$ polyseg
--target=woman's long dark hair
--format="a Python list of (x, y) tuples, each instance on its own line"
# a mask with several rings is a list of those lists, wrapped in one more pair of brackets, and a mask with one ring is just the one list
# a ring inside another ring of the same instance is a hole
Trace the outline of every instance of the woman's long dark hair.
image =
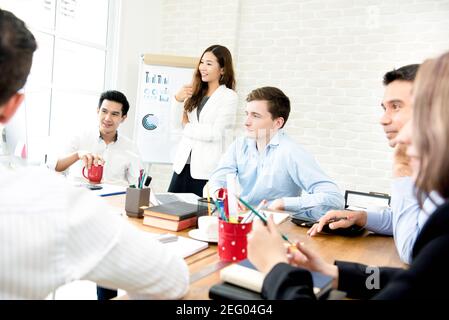
[(216, 57), (219, 64), (222, 69), (223, 67), (223, 74), (219, 81), (220, 86), (224, 84), (227, 88), (235, 89), (235, 79), (232, 58), (230, 51), (226, 47), (219, 45), (212, 45), (205, 50), (202, 55), (199, 61), (194, 75), (193, 84), (193, 93), (191, 98), (187, 99), (184, 106), (184, 110), (187, 112), (193, 111), (200, 103), (203, 98), (206, 94), (208, 89), (208, 83), (201, 81), (201, 75), (199, 71), (199, 65), (203, 57), (206, 52), (210, 52)]

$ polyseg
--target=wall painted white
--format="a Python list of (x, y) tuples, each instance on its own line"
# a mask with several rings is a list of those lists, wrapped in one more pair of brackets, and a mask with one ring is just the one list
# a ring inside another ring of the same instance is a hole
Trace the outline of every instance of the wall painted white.
[(126, 0), (121, 2), (121, 8), (119, 44), (117, 79), (116, 89), (122, 91), (127, 97), (130, 103), (131, 108), (128, 114), (128, 118), (121, 127), (120, 131), (128, 137), (132, 137), (133, 133), (136, 105), (138, 78), (139, 58), (141, 54), (148, 53), (154, 53), (156, 54), (161, 52), (163, 15), (163, 0)]

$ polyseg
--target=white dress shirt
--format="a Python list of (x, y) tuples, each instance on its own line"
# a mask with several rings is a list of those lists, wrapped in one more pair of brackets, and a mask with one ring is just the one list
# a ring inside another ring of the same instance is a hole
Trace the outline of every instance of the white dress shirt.
[(368, 230), (382, 234), (393, 235), (397, 250), (401, 260), (405, 263), (410, 264), (412, 260), (413, 247), (418, 236), (429, 217), (435, 210), (437, 205), (441, 205), (444, 201), (437, 193), (433, 193), (431, 198), (426, 198), (423, 204), (423, 209), (420, 208), (415, 191), (414, 181), (412, 177), (402, 177), (393, 179), (392, 186), (391, 208), (386, 208), (380, 211), (367, 211), (367, 222), (365, 226)]
[(187, 265), (181, 257), (170, 252), (149, 234), (134, 227), (123, 217), (119, 215), (100, 198), (90, 194), (88, 190), (71, 186), (63, 177), (41, 168), (23, 168), (12, 171), (0, 166), (0, 299), (44, 299), (54, 290), (60, 286), (75, 280), (90, 280), (104, 287), (118, 288), (128, 291), (129, 297), (138, 298), (169, 299), (180, 298), (187, 292), (189, 279)]
[[(89, 130), (71, 138), (68, 143), (57, 151), (53, 151), (48, 157), (47, 164), (49, 168), (54, 170), (56, 166), (58, 158), (66, 156), (71, 153), (83, 150), (95, 154), (101, 155), (105, 161), (102, 183), (127, 186), (133, 184), (137, 185), (138, 177), (143, 166), (141, 162), (136, 144), (126, 137), (118, 133), (116, 141), (107, 145), (101, 137), (97, 128), (96, 130)], [(76, 180), (86, 180), (82, 175), (83, 164), (82, 161), (78, 161), (65, 171), (69, 178)]]
[[(281, 129), (270, 141), (262, 153), (257, 150), (256, 140), (245, 137), (237, 138), (220, 160), (219, 164), (209, 180), (210, 191), (212, 195), (219, 189), (226, 186), (226, 174), (233, 174), (237, 175), (241, 190), (241, 197), (255, 206), (264, 200), (272, 201), (279, 198), (283, 198), (285, 210), (296, 211), (301, 209), (321, 205), (327, 206), (329, 210), (334, 209), (342, 209), (344, 205), (344, 199), (338, 187), (322, 170), (312, 155), (293, 140)], [(317, 216), (313, 218), (319, 219), (321, 217)]]

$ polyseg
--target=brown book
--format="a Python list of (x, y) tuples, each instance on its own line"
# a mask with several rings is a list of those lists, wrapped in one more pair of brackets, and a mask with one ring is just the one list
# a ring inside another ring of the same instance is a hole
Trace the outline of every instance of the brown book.
[(145, 215), (143, 220), (143, 224), (149, 226), (167, 230), (174, 231), (178, 231), (189, 228), (189, 227), (196, 226), (197, 218), (196, 216), (182, 220), (178, 221), (174, 220), (165, 219), (157, 217)]
[(197, 205), (192, 204), (180, 201), (175, 201), (177, 202), (173, 202), (151, 207), (144, 210), (144, 216), (150, 216), (157, 217), (165, 219), (178, 221), (187, 219), (193, 217), (197, 217)]

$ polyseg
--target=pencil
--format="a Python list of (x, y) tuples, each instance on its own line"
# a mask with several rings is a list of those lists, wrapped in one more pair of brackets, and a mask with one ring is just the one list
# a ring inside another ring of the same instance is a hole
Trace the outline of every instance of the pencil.
[(208, 214), (210, 217), (211, 213), (210, 197), (210, 195), (209, 186), (207, 184), (207, 200)]
[[(252, 218), (254, 214), (251, 211), (242, 221), (241, 223), (245, 223), (253, 221), (252, 220)], [(264, 206), (261, 202), (255, 210), (257, 211), (261, 210)], [(259, 212), (262, 214), (263, 214), (263, 212)], [(265, 214), (264, 217), (266, 217)]]
[[(240, 202), (244, 205), (250, 210), (263, 221), (264, 225), (268, 224), (267, 223), (267, 220), (250, 205), (247, 203), (242, 199), (236, 195), (235, 195)], [(286, 241), (292, 245), (294, 245), (294, 243), (290, 241), (286, 235), (282, 233), (281, 232), (281, 237)]]

